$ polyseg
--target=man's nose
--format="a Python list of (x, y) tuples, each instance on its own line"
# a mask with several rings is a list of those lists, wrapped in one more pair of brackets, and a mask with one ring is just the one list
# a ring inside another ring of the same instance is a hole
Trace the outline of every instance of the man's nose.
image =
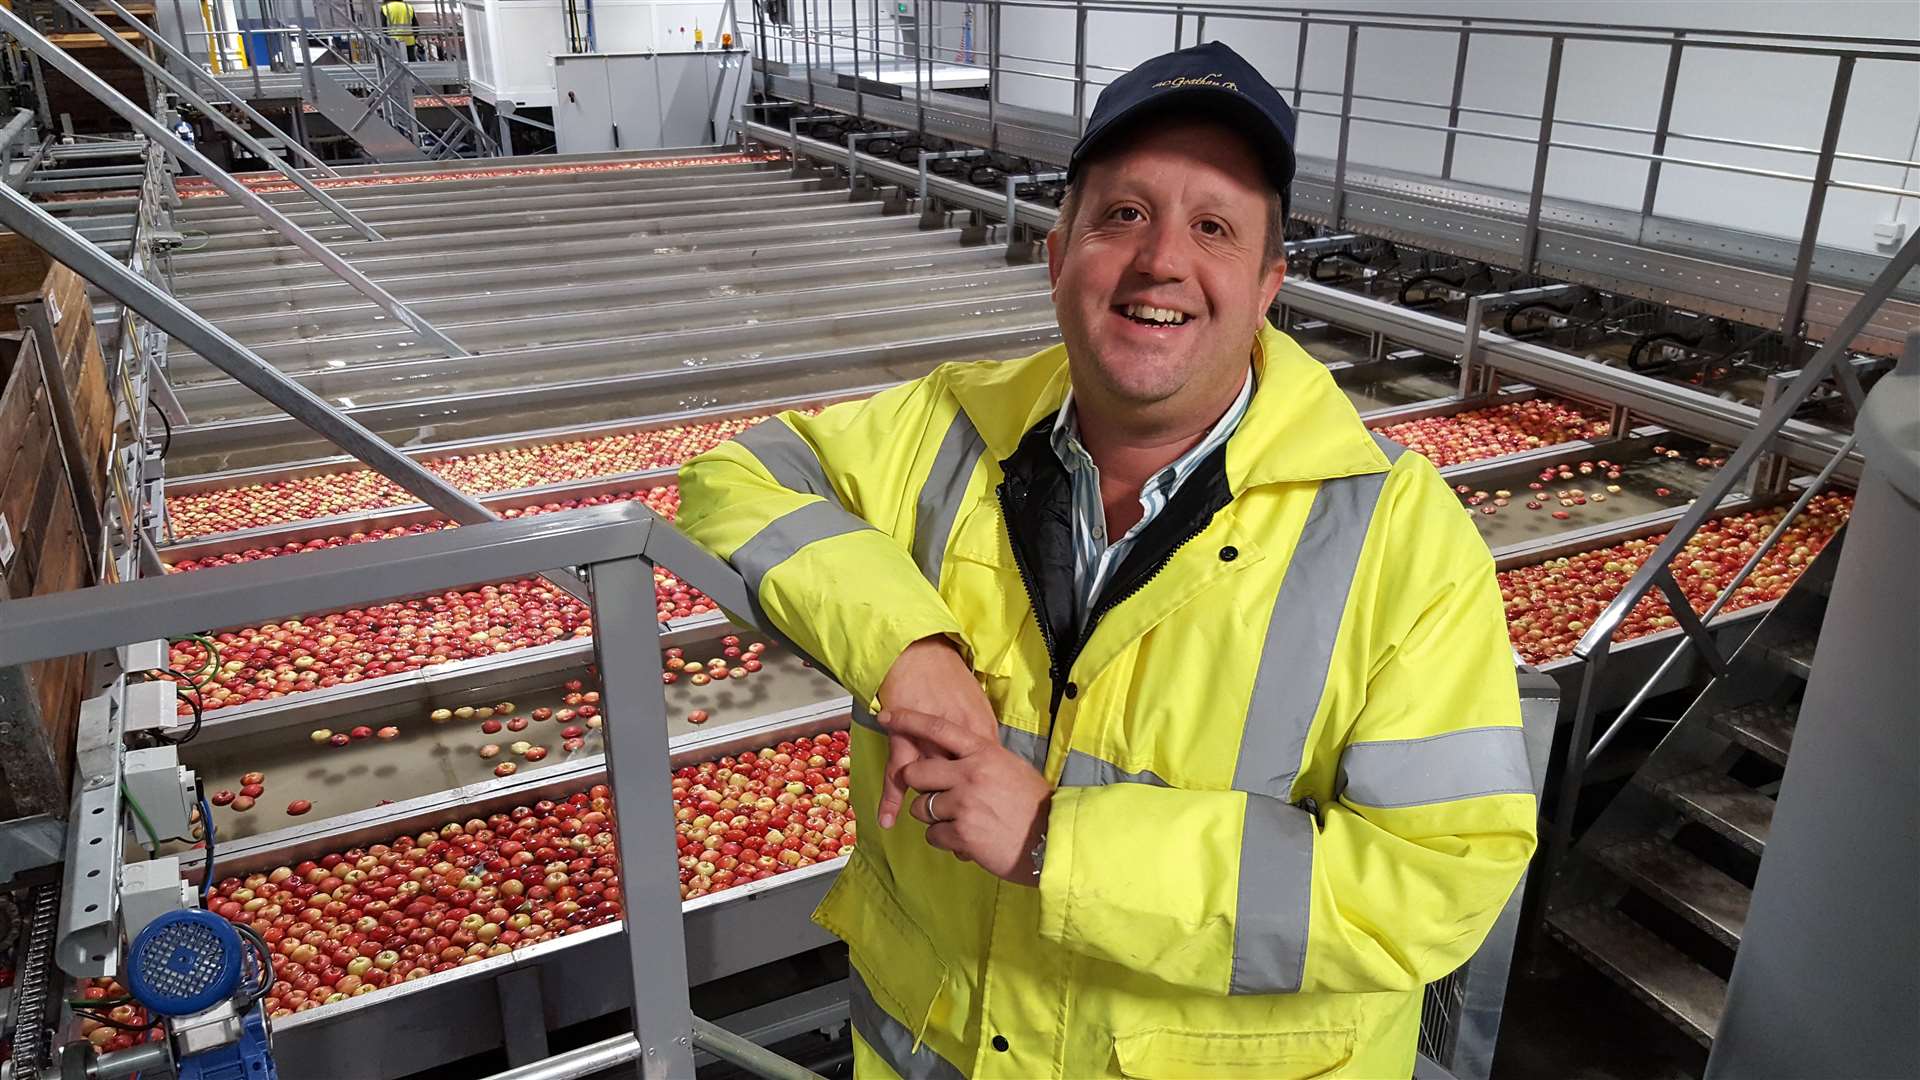
[(1161, 220), (1153, 223), (1140, 238), (1133, 263), (1134, 272), (1154, 281), (1184, 281), (1190, 274), (1194, 252), (1186, 229), (1170, 221)]

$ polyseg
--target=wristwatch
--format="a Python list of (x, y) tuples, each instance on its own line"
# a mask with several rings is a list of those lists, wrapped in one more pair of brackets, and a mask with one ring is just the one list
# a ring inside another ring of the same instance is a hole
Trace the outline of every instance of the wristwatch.
[(1042, 831), (1035, 845), (1029, 853), (1034, 881), (1036, 886), (1041, 876), (1047, 841), (1047, 834)]

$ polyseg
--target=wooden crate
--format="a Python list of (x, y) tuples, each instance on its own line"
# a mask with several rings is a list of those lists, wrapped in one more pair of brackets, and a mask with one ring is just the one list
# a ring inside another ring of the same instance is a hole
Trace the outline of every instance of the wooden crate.
[[(92, 584), (91, 568), (82, 536), (75, 488), (56, 447), (53, 411), (31, 334), (22, 339), (0, 395), (0, 528), (4, 528), (4, 589), (0, 600), (53, 593)], [(40, 812), (65, 813), (73, 759), (74, 730), (80, 702), (87, 690), (86, 657), (65, 657), (0, 672), (0, 819)]]
[(106, 366), (83, 279), (67, 267), (53, 261), (16, 234), (0, 233), (0, 332), (34, 329), (22, 320), (23, 305), (30, 322), (33, 305), (40, 305), (51, 323), (58, 366), (78, 423), (84, 487), (93, 506), (105, 503), (108, 463), (113, 437), (114, 408), (106, 377)]
[[(0, 609), (8, 599), (50, 594), (95, 584), (85, 525), (105, 502), (108, 460), (113, 437), (113, 408), (84, 282), (68, 268), (51, 262), (15, 235), (0, 235), (0, 530), (0, 555)], [(36, 813), (66, 814), (79, 703), (90, 690), (87, 658), (76, 655), (0, 671), (0, 819)], [(55, 373), (73, 410), (77, 468), (63, 454), (55, 396), (45, 378)], [(51, 341), (54, 363), (43, 365), (40, 349)]]

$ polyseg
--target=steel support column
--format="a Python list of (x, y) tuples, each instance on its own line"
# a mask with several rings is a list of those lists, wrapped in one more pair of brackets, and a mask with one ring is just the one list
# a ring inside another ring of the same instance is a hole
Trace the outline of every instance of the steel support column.
[[(671, 832), (654, 826), (674, 810), (665, 763), (670, 761), (665, 700), (649, 659), (658, 655), (659, 625), (654, 616), (652, 562), (634, 556), (593, 565), (592, 572), (595, 653), (608, 703), (619, 703), (603, 730), (606, 764), (617, 817), (615, 837), (622, 866), (671, 866), (677, 856)], [(691, 1014), (686, 979), (686, 951), (677, 880), (669, 874), (630, 875), (623, 885), (625, 944), (629, 954), (634, 1029), (641, 1045), (640, 1072), (645, 1079), (692, 1076)]]
[(1806, 219), (1796, 256), (1793, 275), (1781, 323), (1781, 333), (1791, 342), (1799, 342), (1808, 297), (1812, 260), (1817, 241), (1840, 133), (1843, 126), (1855, 61), (1853, 56), (1843, 56), (1838, 59), (1819, 155), (1813, 177)]
[(1537, 260), (1540, 222), (1565, 43), (1564, 37), (1554, 36), (1551, 43), (1545, 89), (1542, 101), (1537, 145), (1529, 199), (1529, 207), (1521, 247), (1518, 267), (1522, 272), (1531, 273)]

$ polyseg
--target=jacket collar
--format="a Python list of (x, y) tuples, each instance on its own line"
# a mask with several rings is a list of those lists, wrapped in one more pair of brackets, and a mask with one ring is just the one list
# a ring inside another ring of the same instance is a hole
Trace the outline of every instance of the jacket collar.
[[(1246, 415), (1227, 445), (1227, 478), (1233, 493), (1264, 484), (1312, 481), (1387, 471), (1390, 463), (1324, 365), (1313, 359), (1290, 337), (1264, 322), (1255, 344), (1256, 389)], [(953, 369), (949, 384), (995, 460), (1009, 458), (1027, 432), (1060, 409), (1069, 385), (1066, 345), (1059, 344), (1023, 359), (999, 363), (961, 365)]]

